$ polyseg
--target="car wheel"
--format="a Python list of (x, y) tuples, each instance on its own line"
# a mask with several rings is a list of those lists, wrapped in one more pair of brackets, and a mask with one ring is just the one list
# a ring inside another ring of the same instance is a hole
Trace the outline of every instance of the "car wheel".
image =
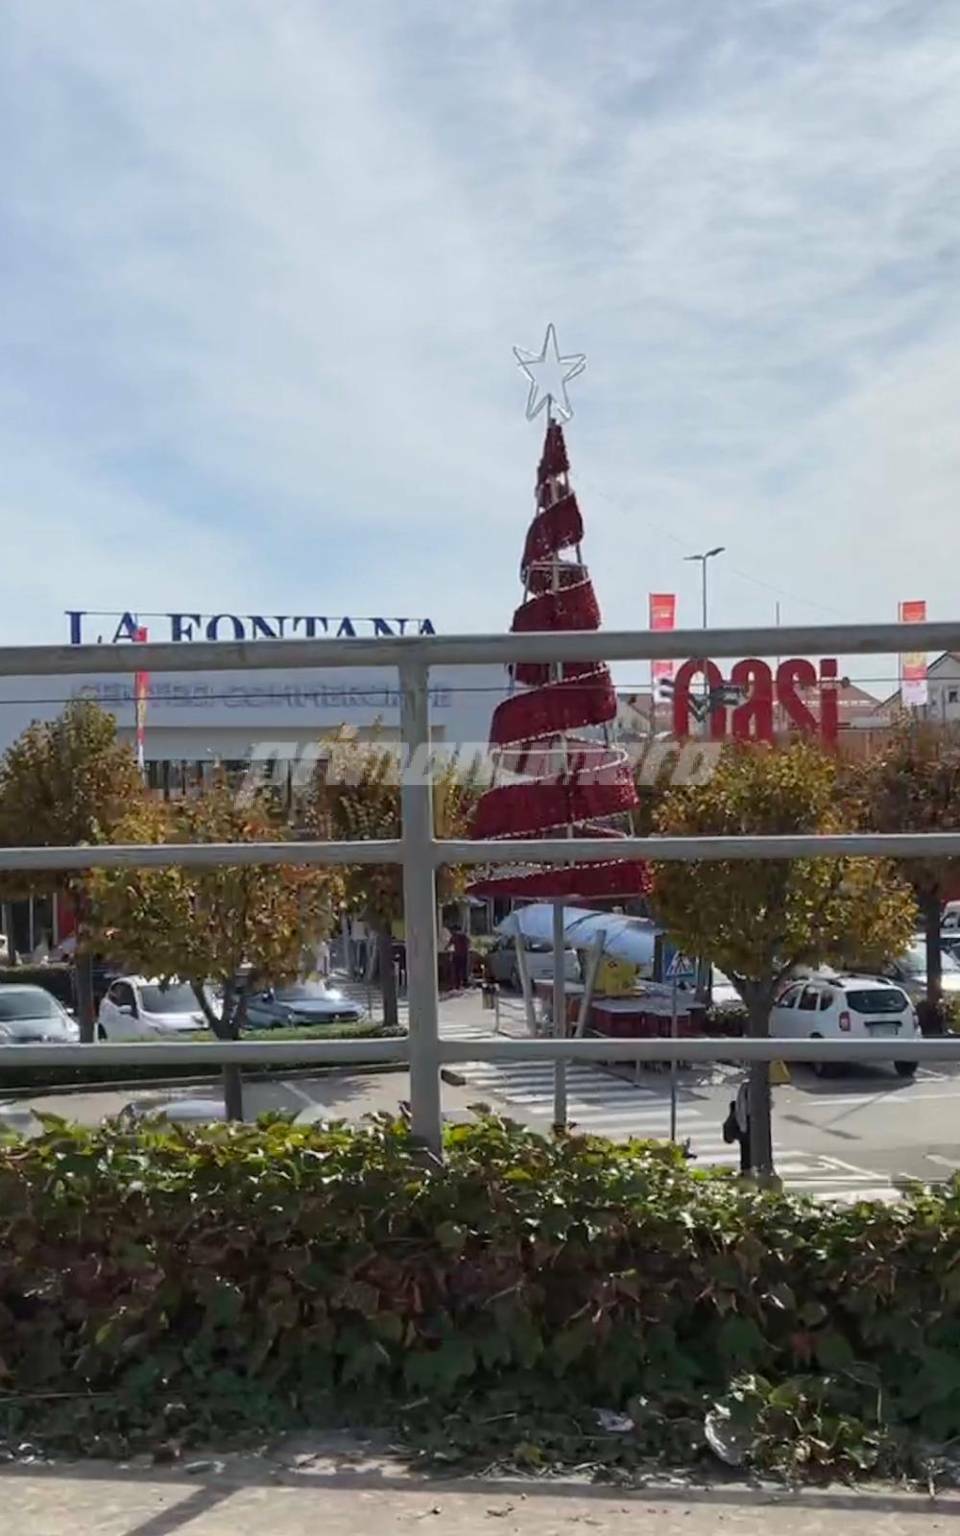
[[(830, 1076), (830, 1068), (828, 1064), (821, 1060), (809, 1063), (815, 1076), (822, 1079)], [(810, 1036), (811, 1039), (823, 1039), (823, 1035), (815, 1033)]]
[(894, 1061), (895, 1073), (900, 1077), (905, 1078), (912, 1078), (916, 1073), (918, 1061)]

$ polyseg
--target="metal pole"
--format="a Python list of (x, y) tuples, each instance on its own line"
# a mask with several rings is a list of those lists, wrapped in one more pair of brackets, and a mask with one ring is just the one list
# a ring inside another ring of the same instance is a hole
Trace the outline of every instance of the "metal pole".
[(400, 665), (401, 723), (404, 769), (401, 792), (404, 917), (407, 944), (411, 1126), (413, 1134), (438, 1156), (441, 1150), (441, 1117), (437, 975), (436, 883), (431, 844), (434, 836), (432, 783), (429, 768), (429, 715), (428, 668), (421, 663)]
[[(553, 903), (553, 942), (554, 952), (553, 983), (553, 1033), (555, 1038), (566, 1038), (565, 947), (564, 940), (564, 902), (560, 900)], [(559, 1059), (555, 1062), (554, 1085), (554, 1134), (561, 1134), (567, 1130), (567, 1062)]]
[(701, 559), (702, 569), (702, 626), (705, 630), (708, 626), (707, 580), (707, 568), (708, 556), (704, 555)]
[[(673, 1057), (670, 1064), (670, 1142), (675, 1143), (677, 1139), (677, 1058)], [(671, 1002), (671, 1040), (676, 1041), (678, 1034), (677, 995), (677, 978), (675, 973), (672, 979)]]

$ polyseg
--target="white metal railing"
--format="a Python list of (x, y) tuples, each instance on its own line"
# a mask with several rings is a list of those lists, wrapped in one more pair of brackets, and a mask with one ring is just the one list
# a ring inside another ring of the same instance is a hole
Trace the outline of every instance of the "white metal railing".
[[(884, 1042), (713, 1040), (504, 1039), (444, 1040), (438, 1031), (436, 903), (435, 869), (440, 863), (553, 862), (598, 858), (680, 860), (811, 857), (843, 855), (960, 856), (960, 834), (630, 839), (529, 839), (505, 843), (434, 840), (431, 783), (426, 773), (402, 775), (400, 840), (354, 842), (0, 849), (0, 869), (56, 870), (141, 864), (400, 863), (403, 869), (410, 1027), (407, 1040), (56, 1046), (0, 1046), (0, 1079), (6, 1064), (236, 1063), (250, 1065), (351, 1061), (407, 1061), (410, 1069), (413, 1132), (435, 1150), (440, 1144), (440, 1064), (468, 1059), (756, 1061), (761, 1060), (890, 1060), (960, 1060), (960, 1039)], [(806, 653), (874, 654), (960, 649), (960, 622), (916, 625), (887, 624), (687, 631), (578, 633), (205, 643), (0, 648), (0, 677), (134, 672), (175, 672), (397, 666), (400, 686), (402, 746), (408, 763), (425, 763), (430, 751), (428, 678), (431, 666), (526, 661), (669, 659), (684, 655), (725, 657)]]

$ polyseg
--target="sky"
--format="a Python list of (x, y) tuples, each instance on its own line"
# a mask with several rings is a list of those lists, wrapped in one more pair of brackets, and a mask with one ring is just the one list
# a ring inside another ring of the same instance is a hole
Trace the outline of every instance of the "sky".
[[(931, 619), (953, 616), (960, 447), (960, 12), (950, 0), (590, 0), (122, 0), (10, 0), (0, 11), (0, 305), (0, 644), (65, 640), (65, 608), (429, 616), (442, 631), (504, 630), (520, 597), (518, 567), (541, 440), (510, 348), (538, 349), (549, 320), (565, 352), (586, 352), (567, 440), (586, 529), (585, 549), (608, 627), (645, 627), (649, 591), (677, 591), (680, 624), (699, 623), (698, 573), (683, 555), (724, 544), (710, 571), (712, 623), (788, 623), (895, 619), (898, 600), (926, 597)], [(858, 677), (885, 669), (864, 658)]]

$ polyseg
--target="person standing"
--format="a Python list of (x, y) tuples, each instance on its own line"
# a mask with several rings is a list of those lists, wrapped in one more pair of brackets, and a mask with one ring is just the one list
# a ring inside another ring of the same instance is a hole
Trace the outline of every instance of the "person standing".
[(329, 940), (321, 937), (316, 946), (316, 967), (319, 977), (323, 979), (329, 978), (331, 967), (331, 952)]
[(458, 929), (453, 932), (451, 940), (451, 946), (453, 954), (453, 971), (454, 989), (459, 990), (464, 990), (468, 987), (469, 971), (469, 956), (470, 950), (469, 937), (463, 929)]
[(366, 976), (368, 957), (368, 930), (366, 922), (360, 918), (354, 918), (351, 925), (351, 939), (353, 976), (355, 980), (364, 980)]
[(741, 1177), (752, 1172), (749, 1103), (749, 1076), (747, 1075), (739, 1086), (735, 1100), (730, 1101), (729, 1111), (722, 1128), (723, 1140), (728, 1144), (737, 1141), (740, 1149), (740, 1169)]

